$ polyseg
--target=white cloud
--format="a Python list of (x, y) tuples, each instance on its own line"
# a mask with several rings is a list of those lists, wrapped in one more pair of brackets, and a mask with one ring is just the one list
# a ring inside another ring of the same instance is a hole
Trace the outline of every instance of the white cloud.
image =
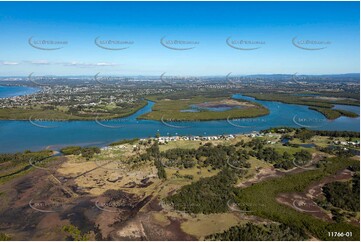
[(100, 67), (113, 66), (117, 66), (120, 64), (108, 62), (97, 62), (93, 63), (89, 62), (80, 62), (76, 61), (62, 62), (53, 62), (46, 60), (31, 60), (29, 61), (22, 61), (18, 62), (14, 61), (0, 61), (0, 65), (16, 65), (23, 64), (42, 65), (60, 65), (74, 67), (86, 68), (91, 67)]
[(7, 61), (1, 61), (0, 64), (3, 65), (16, 65), (21, 64), (19, 62)]
[(113, 63), (99, 62), (101, 63), (96, 63), (97, 66), (117, 66), (118, 64)]
[(119, 65), (115, 63), (103, 62), (92, 63), (80, 62), (72, 61), (74, 62), (67, 62), (61, 63), (66, 66), (83, 67), (83, 68), (85, 67), (89, 67), (106, 66), (115, 66)]
[(47, 65), (52, 64), (47, 60), (34, 60), (30, 62), (32, 63), (31, 64), (43, 65)]

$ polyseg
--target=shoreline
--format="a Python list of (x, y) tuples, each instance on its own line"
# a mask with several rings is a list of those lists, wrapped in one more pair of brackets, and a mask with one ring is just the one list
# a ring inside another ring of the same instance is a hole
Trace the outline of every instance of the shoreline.
[[(97, 119), (97, 117), (93, 118), (88, 117), (90, 118), (85, 117), (85, 118), (80, 119), (78, 118), (70, 119), (64, 120), (66, 119), (61, 119), (57, 120), (55, 119), (49, 120), (44, 119), (46, 118), (37, 118), (39, 119), (43, 119), (40, 121), (57, 122), (66, 122), (85, 121), (96, 121)], [(105, 120), (103, 119), (109, 120), (113, 120), (121, 118), (125, 118), (129, 117), (142, 109), (148, 105), (148, 103), (145, 103), (135, 110), (131, 111), (131, 112), (124, 115), (113, 117), (101, 117), (103, 118), (98, 120)], [(29, 120), (30, 116), (28, 119), (11, 119), (1, 118), (0, 116), (0, 121), (23, 121), (29, 122)]]
[[(189, 119), (185, 120), (179, 119), (172, 119), (173, 122), (196, 122), (219, 121), (226, 121), (229, 119), (249, 119), (263, 117), (268, 115), (271, 113), (269, 109), (261, 104), (256, 102), (243, 99), (231, 98), (231, 99), (244, 101), (249, 102), (258, 106), (264, 109), (268, 112), (263, 114), (258, 114), (246, 116), (241, 116), (214, 118)], [(309, 105), (299, 104), (290, 102), (273, 100), (262, 99), (251, 95), (236, 93), (231, 96), (235, 95), (240, 94), (250, 98), (260, 101), (275, 102), (279, 102), (283, 104), (296, 105), (304, 106), (313, 111), (315, 111), (321, 114), (328, 120), (332, 121), (341, 117), (356, 118), (361, 116), (356, 113), (349, 111), (343, 110), (347, 113), (351, 113), (356, 115), (354, 116), (350, 115), (350, 116), (340, 113), (340, 116), (336, 117), (327, 117), (327, 115), (319, 110), (320, 107)], [(108, 117), (102, 117), (102, 119), (112, 120), (129, 117), (147, 106), (151, 102), (155, 104), (157, 102), (148, 98), (143, 98), (146, 102), (135, 110), (123, 115)], [(58, 122), (86, 121), (96, 121), (97, 117), (87, 117), (81, 118), (77, 118), (63, 119), (56, 120), (56, 118), (48, 121)], [(136, 116), (136, 120), (151, 120), (156, 121), (163, 122), (162, 118), (149, 118), (144, 115), (149, 113), (143, 113), (137, 117)], [(333, 108), (337, 105), (343, 105), (347, 106), (360, 107), (360, 105), (352, 104), (335, 104), (331, 103), (332, 107), (328, 109), (332, 110), (330, 111), (339, 112)], [(0, 121), (29, 121), (29, 118), (25, 119), (1, 118), (0, 116)], [(7, 97), (0, 97), (0, 98), (11, 98), (19, 96), (30, 95), (35, 94), (33, 93), (30, 94), (18, 95)], [(41, 90), (41, 88), (32, 87), (28, 86), (20, 86), (24, 87)], [(14, 108), (2, 108), (4, 109), (15, 110)], [(6, 87), (19, 87), (17, 86), (3, 86)], [(44, 117), (42, 121), (47, 121)], [(149, 114), (153, 111), (151, 110)], [(41, 117), (37, 119), (42, 119)]]
[[(201, 141), (199, 142), (208, 141), (227, 140), (234, 139), (240, 136), (244, 136), (254, 138), (259, 137), (263, 137), (268, 134), (273, 133), (268, 129), (264, 130), (257, 131), (257, 130), (250, 131), (243, 133), (234, 133), (214, 135), (175, 135), (163, 136), (155, 137), (157, 136), (149, 137), (139, 137), (133, 138), (139, 141), (159, 140), (157, 142), (170, 142), (174, 141), (176, 142), (181, 140), (186, 141)], [(74, 143), (66, 145), (58, 144), (50, 144), (43, 147), (39, 149), (31, 150), (31, 152), (37, 152), (47, 150), (53, 151), (53, 156), (57, 156), (62, 155), (61, 149), (65, 147), (71, 146), (88, 147), (97, 147), (101, 149), (108, 149), (117, 146), (125, 144), (131, 144), (130, 139), (125, 138), (123, 139), (118, 139), (113, 141), (105, 142), (94, 142), (86, 144), (82, 143)], [(28, 149), (25, 149), (21, 151), (11, 152), (0, 152), (0, 154), (14, 153), (23, 152)], [(112, 145), (113, 143), (121, 141), (125, 141), (128, 140), (130, 141), (117, 145)], [(277, 127), (273, 127), (270, 129), (284, 128), (282, 125)], [(59, 148), (51, 149), (52, 146), (57, 146)], [(353, 131), (353, 132), (360, 133), (360, 132)], [(349, 132), (347, 131), (340, 131), (343, 132)]]

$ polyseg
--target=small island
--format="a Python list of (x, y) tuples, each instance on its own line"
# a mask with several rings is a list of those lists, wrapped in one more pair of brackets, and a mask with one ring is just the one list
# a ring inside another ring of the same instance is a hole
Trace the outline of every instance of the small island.
[(196, 96), (185, 99), (177, 99), (173, 100), (169, 99), (150, 99), (155, 102), (152, 112), (141, 115), (139, 119), (161, 120), (168, 121), (197, 121), (218, 120), (222, 120), (238, 118), (253, 118), (269, 114), (269, 110), (265, 107), (257, 103), (241, 100), (234, 99), (227, 97), (220, 97), (212, 98), (201, 96)]

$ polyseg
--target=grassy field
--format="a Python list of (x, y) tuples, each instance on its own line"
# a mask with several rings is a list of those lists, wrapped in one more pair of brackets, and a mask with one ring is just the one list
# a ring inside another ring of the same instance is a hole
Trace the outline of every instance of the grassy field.
[(316, 150), (313, 148), (297, 147), (283, 146), (282, 144), (278, 143), (277, 144), (271, 145), (266, 145), (269, 147), (275, 148), (275, 149), (278, 153), (283, 154), (285, 152), (287, 152), (291, 154), (295, 154), (296, 152), (300, 152), (302, 150), (306, 150), (312, 153), (313, 152)]
[[(223, 145), (231, 145), (236, 143), (241, 140), (242, 140), (241, 138), (236, 138), (232, 140), (220, 140), (204, 141), (197, 140), (199, 141), (185, 140), (170, 141), (166, 144), (162, 144), (159, 146), (160, 152), (166, 151), (166, 150), (178, 148), (185, 149), (198, 149), (198, 148), (206, 143), (211, 143), (214, 145), (222, 144)], [(246, 136), (243, 140), (247, 141), (250, 139)]]
[(159, 148), (160, 152), (166, 151), (166, 150), (178, 148), (187, 149), (196, 149), (200, 147), (202, 142), (203, 141), (193, 141), (187, 140), (189, 141), (184, 140), (181, 140), (177, 141), (171, 141), (164, 145), (160, 145)]
[(200, 239), (202, 239), (206, 236), (213, 233), (222, 232), (227, 229), (238, 224), (246, 223), (247, 221), (243, 220), (235, 214), (231, 213), (223, 213), (219, 214), (208, 214), (210, 215), (199, 214), (194, 218), (189, 219), (181, 225), (182, 230), (189, 234), (190, 234)]
[[(192, 121), (219, 120), (223, 120), (228, 118), (249, 118), (261, 116), (266, 115), (270, 112), (268, 109), (258, 104), (244, 101), (238, 101), (231, 99), (227, 97), (211, 98), (200, 96), (196, 96), (189, 99), (185, 99), (173, 100), (167, 99), (155, 100), (156, 102), (151, 112), (143, 115), (139, 118), (142, 119), (161, 120), (168, 121)], [(181, 110), (185, 110), (190, 109), (190, 105), (196, 105), (202, 104), (208, 102), (212, 102), (217, 103), (224, 104), (228, 102), (236, 103), (237, 102), (241, 108), (233, 108), (230, 110), (218, 112), (214, 111), (203, 110), (198, 112), (181, 112)]]
[[(326, 147), (330, 145), (332, 141), (326, 136), (315, 136), (311, 138), (311, 140), (305, 142), (308, 143), (312, 143), (316, 145), (317, 146), (322, 147)], [(294, 138), (288, 143), (292, 144), (296, 144), (300, 145), (301, 144), (306, 144), (300, 140), (301, 139), (295, 138)], [(347, 140), (344, 138), (337, 138), (337, 140), (343, 141)]]
[[(236, 199), (241, 209), (247, 209), (247, 207), (241, 205), (252, 204), (250, 209), (252, 214), (275, 221), (291, 225), (308, 230), (313, 235), (322, 240), (359, 240), (359, 228), (349, 224), (343, 223), (331, 223), (318, 219), (317, 219), (310, 215), (298, 212), (288, 206), (277, 203), (275, 198), (279, 193), (294, 192), (302, 192), (311, 183), (319, 180), (351, 165), (359, 164), (359, 160), (347, 159), (343, 159), (338, 157), (329, 160), (331, 161), (325, 167), (318, 169), (301, 173), (290, 175), (280, 178), (262, 182), (253, 185), (253, 186), (237, 191), (237, 195)], [(329, 237), (328, 232), (346, 232), (349, 231), (353, 233), (353, 237), (344, 238), (338, 237)]]
[(247, 170), (247, 174), (243, 177), (239, 177), (241, 178), (237, 181), (240, 182), (241, 182), (245, 181), (250, 178), (257, 174), (257, 170), (261, 168), (269, 168), (273, 167), (273, 165), (267, 162), (259, 160), (258, 159), (254, 157), (249, 157), (251, 158), (247, 161), (251, 164), (251, 167)]
[[(335, 146), (339, 146), (341, 145), (336, 145), (332, 142), (334, 141), (347, 142), (349, 141), (349, 138), (339, 137), (331, 139), (327, 136), (314, 136), (308, 141), (305, 142), (307, 143), (302, 142), (301, 140), (297, 138), (294, 138), (288, 143), (293, 144), (299, 144), (297, 145), (304, 144), (309, 144), (311, 143), (316, 145), (317, 146), (325, 148), (331, 145)], [(361, 139), (357, 138), (352, 138), (351, 141), (358, 141)], [(354, 147), (354, 149), (358, 149), (358, 147)]]

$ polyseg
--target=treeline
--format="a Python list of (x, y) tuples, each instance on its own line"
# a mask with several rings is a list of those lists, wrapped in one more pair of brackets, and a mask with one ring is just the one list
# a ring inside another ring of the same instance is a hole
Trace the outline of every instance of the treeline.
[(99, 154), (101, 151), (99, 147), (86, 147), (74, 146), (71, 146), (63, 148), (60, 151), (65, 155), (80, 155), (88, 160), (91, 159), (94, 155), (95, 154)]
[(352, 181), (342, 182), (334, 182), (327, 184), (323, 187), (323, 192), (327, 201), (335, 207), (354, 212), (360, 211), (360, 178), (359, 174), (354, 174)]
[(44, 159), (48, 157), (52, 154), (52, 151), (50, 150), (42, 150), (44, 151), (39, 151), (35, 152), (27, 151), (16, 153), (12, 153), (0, 154), (0, 163), (10, 162), (16, 165), (16, 164), (25, 163), (29, 163), (30, 158), (31, 159), (35, 161), (43, 160)]
[(282, 127), (278, 127), (276, 128), (272, 128), (260, 131), (263, 133), (270, 133), (268, 132), (275, 133), (286, 133), (290, 132), (295, 131), (298, 136), (298, 138), (302, 138), (303, 135), (307, 139), (311, 138), (316, 135), (321, 136), (340, 137), (359, 138), (360, 136), (360, 132), (350, 131), (338, 131), (318, 130), (311, 130), (304, 128), (300, 128)]
[(175, 194), (164, 199), (164, 201), (169, 204), (175, 209), (181, 211), (189, 213), (201, 213), (205, 214), (216, 213), (222, 213), (228, 211), (228, 207), (227, 202), (232, 199), (233, 195), (232, 196), (233, 186), (237, 179), (236, 173), (232, 170), (228, 169), (224, 169), (214, 176), (206, 178), (201, 178), (200, 180), (189, 185), (184, 186)]
[(133, 158), (132, 162), (137, 163), (143, 161), (154, 161), (154, 164), (157, 169), (157, 174), (160, 179), (166, 179), (167, 177), (163, 164), (161, 163), (160, 156), (159, 145), (157, 141), (152, 145), (152, 146), (146, 149), (146, 153), (144, 153), (137, 157)]
[(252, 155), (256, 158), (273, 164), (275, 168), (290, 169), (295, 167), (294, 163), (302, 165), (307, 163), (311, 160), (312, 156), (308, 151), (304, 150), (297, 152), (293, 155), (287, 152), (280, 154), (276, 149), (266, 146), (266, 141), (255, 138), (248, 142), (241, 141), (234, 145), (229, 146), (221, 145), (214, 146), (213, 144), (207, 143), (197, 149), (179, 149), (181, 148), (171, 149), (160, 153), (160, 156), (166, 160), (163, 164), (174, 167), (183, 168), (190, 168), (196, 165), (204, 167), (210, 166), (214, 169), (222, 169), (228, 166), (235, 166), (238, 168), (250, 168), (250, 164), (248, 161)]
[(133, 138), (135, 139), (130, 139), (120, 140), (109, 144), (109, 146), (115, 146), (125, 144), (134, 144), (134, 143), (139, 141), (139, 139), (137, 138)]
[(237, 164), (237, 167), (249, 168), (250, 164), (246, 161), (249, 159), (249, 153), (245, 150), (238, 149), (234, 146), (230, 146), (220, 145), (215, 146), (211, 143), (207, 143), (197, 149), (179, 149), (181, 148), (171, 149), (160, 153), (161, 157), (167, 159), (166, 164), (168, 166), (173, 166), (181, 168), (190, 168), (197, 164), (203, 167), (207, 167), (210, 166), (214, 169), (221, 169), (228, 166), (227, 161), (230, 161)]
[(191, 168), (196, 165), (202, 167), (210, 167), (213, 169), (221, 169), (229, 167), (229, 163), (240, 168), (248, 168), (251, 166), (247, 161), (250, 156), (247, 150), (243, 149), (236, 149), (236, 146), (231, 146), (219, 145), (215, 146), (211, 143), (207, 143), (197, 149), (184, 149), (178, 148), (172, 149), (162, 152), (159, 151), (159, 145), (156, 141), (152, 146), (146, 149), (146, 153), (144, 153), (132, 158), (131, 162), (136, 163), (147, 161), (153, 161), (158, 170), (158, 174), (159, 178), (164, 179), (166, 178), (166, 173), (164, 169), (164, 165), (168, 167)]
[(353, 138), (357, 138), (361, 135), (360, 134), (359, 132), (347, 131), (316, 131), (302, 128), (300, 129), (295, 129), (295, 133), (294, 138), (298, 138), (304, 142), (307, 140), (308, 140), (315, 136), (320, 136), (339, 137)]
[(326, 147), (319, 147), (317, 148), (318, 150), (329, 154), (334, 155), (341, 157), (351, 157), (355, 155), (351, 149), (344, 149), (343, 147), (335, 146), (328, 146)]
[(268, 162), (274, 165), (275, 168), (291, 169), (291, 168), (295, 167), (295, 163), (302, 165), (307, 164), (311, 160), (312, 156), (308, 151), (304, 150), (297, 152), (293, 155), (285, 151), (283, 154), (278, 153), (275, 148), (269, 147), (265, 147), (266, 143), (264, 140), (258, 139), (254, 139), (249, 142), (244, 144), (243, 147), (248, 147), (252, 149), (248, 154), (260, 160)]
[(227, 230), (221, 233), (217, 233), (206, 237), (206, 240), (227, 241), (285, 241), (304, 240), (308, 239), (308, 237), (304, 230), (296, 227), (290, 226), (283, 224), (273, 224), (257, 225), (250, 223), (246, 223), (248, 224), (234, 226)]

